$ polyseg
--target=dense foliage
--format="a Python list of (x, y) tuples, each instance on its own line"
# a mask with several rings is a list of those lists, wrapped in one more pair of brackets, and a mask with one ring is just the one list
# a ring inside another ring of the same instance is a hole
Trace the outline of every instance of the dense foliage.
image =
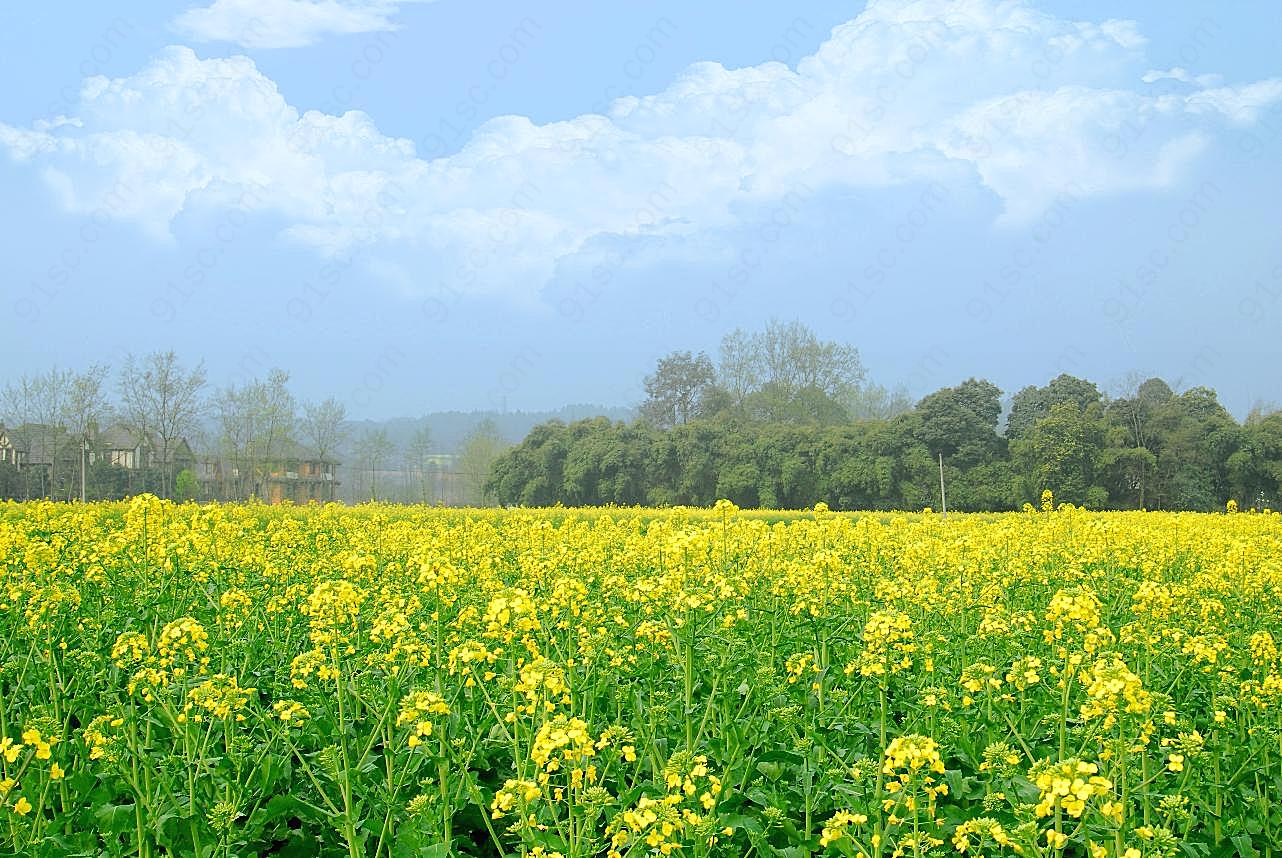
[(0, 505), (0, 796), (5, 850), (19, 855), (602, 856), (1006, 855), (1108, 858), (1251, 855), (1282, 842), (1278, 796), (1282, 722), (1282, 516), (1271, 514), (1093, 513), (1072, 509), (985, 516), (748, 514), (723, 501), (713, 510), (450, 511), (408, 507), (179, 506), (143, 496), (128, 503)]
[(629, 424), (601, 419), (540, 425), (495, 464), (489, 484), (491, 494), (503, 504), (532, 505), (631, 504), (709, 504), (723, 496), (744, 507), (804, 508), (823, 501), (835, 509), (915, 509), (940, 505), (938, 456), (943, 455), (948, 507), (971, 511), (1019, 509), (1049, 489), (1060, 499), (1090, 508), (1215, 510), (1234, 498), (1243, 508), (1277, 506), (1282, 482), (1282, 413), (1256, 415), (1239, 425), (1206, 387), (1177, 394), (1157, 378), (1143, 383), (1129, 396), (1107, 400), (1092, 383), (1063, 375), (1043, 387), (1028, 387), (1015, 395), (1003, 429), (1001, 391), (988, 382), (971, 380), (926, 396), (913, 408), (885, 419), (852, 420), (839, 400), (807, 387), (776, 400), (768, 389), (749, 395), (737, 406), (715, 385), (704, 391), (705, 408), (685, 420), (662, 426), (647, 418)]

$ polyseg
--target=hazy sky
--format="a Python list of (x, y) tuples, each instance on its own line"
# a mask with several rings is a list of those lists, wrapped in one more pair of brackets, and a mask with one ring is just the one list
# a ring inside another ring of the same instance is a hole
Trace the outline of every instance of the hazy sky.
[(1222, 3), (887, 0), (860, 2), (582, 4), (371, 0), (210, 0), (97, 4), (52, 2), (0, 10), (0, 227), (5, 255), (0, 350), (5, 375), (168, 347), (206, 364), (219, 385), (283, 366), (304, 398), (336, 393), (354, 416), (382, 417), (450, 408), (540, 408), (569, 402), (632, 403), (653, 360), (673, 348), (714, 349), (726, 331), (792, 317), (859, 347), (874, 379), (922, 394), (978, 374), (1009, 392), (1066, 370), (1108, 384), (1132, 370), (1165, 376), (1176, 387), (1209, 384), (1239, 417), (1255, 399), (1282, 400), (1282, 6), (1275, 1)]

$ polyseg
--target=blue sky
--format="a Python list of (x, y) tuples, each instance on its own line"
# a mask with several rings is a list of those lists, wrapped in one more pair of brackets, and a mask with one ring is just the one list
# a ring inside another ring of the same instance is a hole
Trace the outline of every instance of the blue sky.
[(977, 374), (1010, 391), (1067, 370), (1110, 386), (1132, 371), (1162, 375), (1178, 387), (1212, 385), (1239, 416), (1257, 400), (1281, 401), (1282, 251), (1282, 13), (1276, 3), (1045, 2), (898, 0), (865, 3), (525, 4), (361, 0), (201, 0), (191, 3), (43, 4), (38, 11), (0, 11), (0, 229), (7, 257), (0, 345), (8, 373), (120, 360), (126, 352), (168, 348), (206, 362), (217, 385), (286, 367), (303, 397), (337, 394), (355, 416), (383, 417), (450, 408), (544, 408), (569, 402), (634, 403), (653, 360), (673, 348), (714, 349), (724, 332), (791, 317), (860, 348), (874, 380), (922, 394)]

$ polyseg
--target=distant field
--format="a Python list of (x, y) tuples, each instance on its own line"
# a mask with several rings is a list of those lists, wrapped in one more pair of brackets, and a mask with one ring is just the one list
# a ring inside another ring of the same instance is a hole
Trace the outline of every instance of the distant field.
[(644, 856), (846, 855), (1203, 856), (1268, 853), (1282, 838), (1282, 689), (1277, 642), (1282, 635), (1282, 515), (1256, 514), (1033, 512), (988, 515), (874, 514), (631, 509), (459, 510), (388, 506), (340, 507), (194, 506), (145, 499), (89, 506), (0, 504), (0, 651), (3, 848), (22, 855)]

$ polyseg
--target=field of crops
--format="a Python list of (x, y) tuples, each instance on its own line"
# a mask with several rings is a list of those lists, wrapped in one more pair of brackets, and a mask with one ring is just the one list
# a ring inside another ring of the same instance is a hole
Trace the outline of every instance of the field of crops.
[(741, 512), (724, 503), (712, 510), (457, 511), (383, 506), (313, 508), (181, 505), (145, 498), (113, 505), (0, 505), (1, 850), (22, 855), (644, 856), (1001, 855), (1139, 858), (1268, 854), (1282, 841), (1282, 693), (1277, 641), (1282, 635), (1282, 517), (1275, 513), (1200, 514), (1051, 512), (967, 516)]

